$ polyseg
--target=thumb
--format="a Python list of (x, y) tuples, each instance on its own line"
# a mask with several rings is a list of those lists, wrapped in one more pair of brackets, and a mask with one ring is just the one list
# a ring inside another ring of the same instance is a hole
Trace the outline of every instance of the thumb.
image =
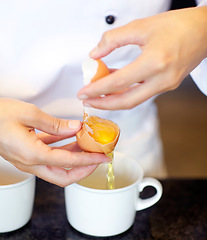
[(32, 119), (29, 125), (41, 131), (54, 135), (74, 136), (80, 129), (82, 125), (80, 120), (71, 120), (61, 119), (54, 117), (53, 117), (39, 109), (36, 110), (32, 118), (29, 119)]

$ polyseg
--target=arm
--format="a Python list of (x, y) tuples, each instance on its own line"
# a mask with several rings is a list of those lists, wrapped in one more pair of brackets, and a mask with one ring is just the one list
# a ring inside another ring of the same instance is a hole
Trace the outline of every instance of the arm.
[[(206, 58), (191, 72), (191, 75), (194, 81), (201, 91), (206, 95), (207, 95), (207, 58)], [(197, 6), (207, 6), (207, 0), (202, 0), (204, 1), (198, 1), (199, 5)]]

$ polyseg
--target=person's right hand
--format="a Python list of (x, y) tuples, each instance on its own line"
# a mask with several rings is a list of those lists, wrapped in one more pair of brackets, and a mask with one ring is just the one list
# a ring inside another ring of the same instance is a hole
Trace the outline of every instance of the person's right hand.
[(120, 69), (115, 71), (99, 80), (91, 83), (83, 87), (78, 93), (78, 97), (86, 107), (90, 107), (107, 110), (131, 109), (145, 101), (161, 93), (172, 90), (178, 87), (183, 80), (195, 67), (199, 65), (201, 61), (207, 57), (207, 6), (204, 6), (170, 11), (145, 18), (135, 20), (123, 26), (112, 29), (104, 33), (100, 41), (90, 54), (90, 58), (97, 59), (102, 58), (108, 55), (116, 49), (128, 45), (138, 45), (142, 51), (140, 55), (132, 62)]
[[(47, 145), (47, 144), (74, 136), (81, 129), (81, 122), (77, 120), (66, 120), (55, 118), (45, 113), (34, 105), (16, 100), (4, 98), (0, 98), (0, 156), (10, 162), (16, 167), (21, 170), (35, 175), (47, 181), (63, 187), (78, 181), (91, 174), (96, 169), (97, 165), (103, 162), (108, 162), (111, 160), (103, 154), (95, 153), (85, 153), (81, 151), (76, 142), (65, 146), (53, 148)], [(43, 131), (38, 134), (34, 131), (36, 129)]]

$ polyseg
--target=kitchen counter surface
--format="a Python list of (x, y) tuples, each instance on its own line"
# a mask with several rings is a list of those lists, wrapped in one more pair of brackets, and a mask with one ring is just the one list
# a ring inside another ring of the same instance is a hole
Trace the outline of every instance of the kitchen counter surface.
[[(119, 240), (117, 239), (129, 240), (133, 239), (140, 240), (207, 240), (207, 179), (170, 179), (161, 181), (164, 191), (161, 200), (156, 204), (148, 209), (137, 212), (134, 225), (125, 233), (112, 237), (98, 238), (85, 235), (78, 232), (69, 225), (66, 217), (64, 195), (64, 189), (48, 183), (37, 178), (36, 194), (34, 208), (32, 217), (28, 224), (22, 228), (13, 232), (9, 233), (0, 234), (0, 240), (53, 240), (73, 240), (96, 239), (110, 239)], [(148, 187), (143, 191), (142, 196), (143, 198), (152, 195), (154, 190)]]

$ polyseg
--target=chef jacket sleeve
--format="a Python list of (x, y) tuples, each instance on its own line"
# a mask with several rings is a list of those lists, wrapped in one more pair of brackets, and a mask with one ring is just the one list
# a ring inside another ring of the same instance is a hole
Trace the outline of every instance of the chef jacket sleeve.
[[(206, 95), (207, 95), (207, 58), (206, 58), (190, 73), (192, 74), (190, 74), (196, 84), (201, 91), (202, 92)], [(204, 1), (196, 1), (199, 3), (198, 6), (207, 6), (207, 0), (202, 0)]]

